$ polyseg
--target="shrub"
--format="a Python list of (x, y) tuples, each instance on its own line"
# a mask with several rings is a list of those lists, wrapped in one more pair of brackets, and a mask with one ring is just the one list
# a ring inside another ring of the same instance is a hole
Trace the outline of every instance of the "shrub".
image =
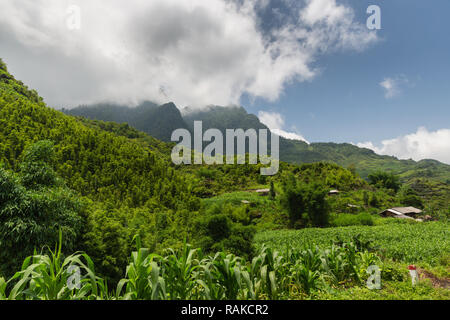
[(0, 273), (9, 274), (27, 256), (33, 253), (35, 249), (39, 251), (46, 246), (54, 246), (58, 241), (58, 234), (61, 229), (65, 235), (63, 245), (66, 250), (74, 250), (78, 247), (79, 236), (83, 227), (81, 215), (84, 211), (84, 205), (72, 192), (61, 184), (57, 183), (58, 179), (51, 167), (52, 144), (46, 140), (33, 145), (26, 150), (24, 159), (21, 165), (21, 171), (18, 175), (0, 168)]
[(210, 217), (207, 218), (206, 225), (207, 230), (208, 234), (213, 240), (218, 241), (219, 241), (225, 238), (230, 237), (229, 236), (231, 232), (231, 222), (229, 218), (225, 215), (224, 214), (220, 214), (218, 215), (214, 215)]
[(368, 175), (369, 183), (375, 186), (393, 190), (396, 192), (400, 189), (401, 185), (401, 184), (398, 177), (391, 173), (384, 172), (380, 171), (378, 171)]
[[(215, 205), (207, 212), (205, 216), (199, 219), (196, 224), (198, 232), (197, 242), (196, 243), (200, 248), (206, 252), (219, 251), (224, 251), (239, 255), (248, 258), (254, 254), (254, 248), (252, 243), (256, 230), (254, 226), (246, 226), (238, 222), (234, 222), (231, 218), (236, 216), (237, 212), (232, 210), (231, 207)], [(225, 213), (216, 213), (220, 210)]]
[(323, 185), (316, 182), (305, 184), (297, 180), (293, 175), (289, 175), (282, 183), (283, 191), (281, 202), (282, 206), (287, 209), (289, 215), (291, 226), (299, 225), (304, 226), (308, 226), (323, 227), (328, 225), (329, 213), (329, 205), (326, 200), (328, 189)]
[(333, 216), (330, 223), (330, 224), (335, 227), (349, 226), (356, 225), (367, 225), (369, 226), (374, 225), (374, 220), (372, 216), (368, 213), (364, 212), (356, 215), (343, 213), (334, 215)]

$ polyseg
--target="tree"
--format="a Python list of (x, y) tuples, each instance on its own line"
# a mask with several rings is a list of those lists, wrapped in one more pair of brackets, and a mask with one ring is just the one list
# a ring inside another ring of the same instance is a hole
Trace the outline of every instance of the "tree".
[(35, 249), (40, 251), (46, 246), (52, 247), (58, 243), (60, 230), (63, 235), (63, 248), (69, 251), (75, 250), (78, 244), (78, 238), (83, 227), (80, 214), (83, 209), (81, 202), (70, 190), (60, 183), (49, 163), (53, 152), (51, 142), (41, 141), (26, 149), (19, 174), (0, 168), (0, 273), (8, 274), (18, 267), (25, 257), (32, 254)]
[(274, 200), (276, 196), (275, 187), (274, 188), (274, 183), (275, 182), (271, 181), (270, 184), (269, 199)]
[(380, 204), (378, 197), (377, 198), (376, 194), (372, 194), (371, 198), (370, 199), (369, 203), (371, 207), (378, 208)]
[(369, 193), (365, 190), (364, 189), (363, 196), (363, 201), (365, 206), (368, 206), (369, 204)]
[(417, 207), (415, 208), (423, 209), (424, 207), (422, 199), (412, 188), (406, 187), (408, 188), (403, 189), (400, 196), (400, 201), (403, 205)]
[(313, 182), (308, 184), (299, 182), (293, 175), (289, 175), (282, 183), (283, 191), (281, 198), (281, 203), (284, 208), (287, 209), (289, 215), (291, 226), (308, 226), (323, 227), (328, 225), (330, 208), (326, 198), (329, 189), (317, 182)]
[(20, 176), (22, 185), (30, 189), (39, 189), (41, 188), (55, 186), (62, 183), (58, 181), (56, 174), (52, 168), (55, 158), (53, 143), (47, 140), (43, 140), (32, 145), (24, 151), (23, 160), (19, 167), (21, 175)]
[(379, 187), (393, 190), (396, 192), (400, 189), (401, 185), (401, 184), (398, 177), (394, 174), (381, 171), (377, 171), (370, 174), (369, 173), (368, 180), (369, 178), (369, 183), (377, 187)]

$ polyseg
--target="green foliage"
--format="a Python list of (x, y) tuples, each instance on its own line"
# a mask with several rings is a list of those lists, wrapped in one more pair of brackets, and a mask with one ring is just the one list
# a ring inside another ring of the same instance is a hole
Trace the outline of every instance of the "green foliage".
[[(61, 245), (62, 241), (60, 236), (60, 241), (54, 252), (50, 250), (49, 255), (34, 255), (26, 258), (23, 263), (21, 271), (17, 272), (7, 283), (4, 283), (3, 296), (5, 299), (14, 300), (36, 299), (45, 300), (79, 300), (104, 299), (108, 298), (108, 289), (104, 280), (96, 276), (93, 262), (88, 255), (81, 253), (76, 253), (64, 259), (61, 250)], [(73, 283), (72, 278), (71, 267), (77, 267), (80, 272), (79, 284)], [(6, 284), (13, 286), (8, 295), (6, 295)], [(0, 287), (0, 298), (2, 298), (2, 290)], [(74, 287), (69, 287), (69, 284), (74, 285)]]
[[(158, 149), (162, 142), (156, 142), (141, 133), (137, 134), (125, 126), (91, 122), (77, 119), (47, 107), (35, 92), (30, 90), (1, 68), (0, 73), (0, 161), (5, 168), (19, 173), (18, 178), (9, 178), (15, 174), (2, 174), (2, 182), (5, 188), (0, 191), (9, 204), (1, 203), (4, 214), (0, 217), (5, 223), (0, 224), (3, 238), (7, 230), (12, 242), (0, 243), (10, 249), (2, 251), (0, 255), (10, 255), (19, 251), (16, 259), (24, 259), (20, 254), (29, 254), (33, 247), (23, 248), (18, 244), (28, 231), (23, 247), (32, 242), (39, 249), (43, 243), (54, 244), (54, 236), (50, 237), (45, 230), (54, 234), (58, 224), (67, 229), (64, 247), (70, 250), (80, 247), (89, 252), (103, 274), (115, 280), (124, 266), (131, 250), (130, 243), (138, 228), (149, 233), (142, 239), (146, 246), (159, 250), (168, 245), (176, 245), (192, 235), (192, 217), (200, 207), (200, 202), (192, 192), (194, 182), (190, 182), (188, 176), (175, 171), (164, 152), (170, 148)], [(67, 213), (75, 211), (71, 196), (63, 184), (85, 199), (88, 204), (86, 219), (87, 225), (83, 226)], [(157, 214), (167, 214), (167, 223), (163, 226), (157, 225)], [(84, 231), (83, 239), (75, 240), (77, 233), (68, 227), (73, 225)], [(12, 187), (15, 193), (5, 193)]]
[(372, 173), (368, 175), (368, 177), (370, 184), (382, 188), (391, 189), (395, 191), (396, 193), (400, 188), (401, 184), (399, 178), (395, 175), (391, 173), (379, 171)]
[(270, 184), (269, 199), (274, 200), (275, 200), (276, 195), (274, 183), (275, 182), (271, 181)]
[(51, 187), (57, 184), (57, 177), (52, 167), (54, 163), (54, 147), (52, 141), (39, 141), (27, 148), (24, 152), (23, 159), (19, 167), (21, 175), (21, 182), (26, 188), (35, 189), (46, 187)]
[(241, 209), (234, 209), (229, 206), (223, 206), (217, 205), (212, 207), (201, 217), (197, 220), (196, 227), (198, 237), (197, 244), (206, 252), (210, 252), (222, 250), (235, 253), (248, 258), (254, 254), (254, 249), (252, 242), (256, 231), (254, 227), (247, 225), (249, 220), (245, 218), (246, 214), (244, 210), (244, 217), (239, 214)]
[[(94, 264), (87, 254), (77, 253), (63, 259), (60, 246), (48, 255), (36, 255), (26, 258), (20, 271), (7, 281), (0, 279), (0, 299), (50, 299), (54, 300), (73, 299), (83, 300), (94, 299), (154, 300), (203, 299), (288, 299), (292, 297), (305, 297), (317, 292), (322, 287), (331, 284), (339, 285), (338, 280), (357, 285), (361, 284), (355, 272), (365, 267), (369, 261), (374, 262), (373, 257), (366, 251), (359, 251), (353, 243), (345, 243), (341, 246), (333, 245), (330, 249), (308, 248), (294, 249), (281, 253), (264, 246), (251, 261), (232, 254), (218, 252), (212, 255), (204, 255), (202, 251), (185, 244), (180, 250), (167, 249), (162, 255), (156, 255), (146, 248), (141, 247), (140, 237), (136, 236), (137, 251), (133, 251), (123, 279), (119, 281), (115, 290), (110, 292), (104, 280), (95, 274)], [(77, 285), (71, 277), (70, 267), (79, 267), (81, 282)]]
[(123, 299), (128, 300), (130, 299), (135, 300), (139, 299), (154, 300), (165, 299), (166, 295), (166, 287), (164, 279), (160, 275), (161, 270), (156, 261), (154, 261), (157, 256), (150, 253), (149, 249), (140, 247), (140, 242), (138, 237), (137, 244), (137, 251), (133, 252), (131, 256), (131, 261), (126, 270), (126, 278), (119, 281), (116, 292), (116, 296), (121, 296), (124, 287), (124, 292)]
[[(426, 213), (445, 221), (450, 214), (449, 167), (434, 161), (401, 161), (349, 145), (310, 144), (281, 139), (281, 155), (293, 161), (328, 161), (301, 165), (280, 163), (280, 174), (269, 179), (259, 174), (260, 165), (174, 166), (170, 161), (171, 144), (166, 144), (127, 125), (68, 116), (46, 107), (41, 98), (8, 73), (5, 64), (0, 60), (0, 217), (0, 273), (7, 277), (26, 256), (56, 244), (59, 229), (65, 234), (62, 243), (65, 252), (83, 250), (90, 255), (77, 253), (65, 259), (60, 246), (48, 255), (35, 254), (25, 260), (22, 270), (8, 281), (0, 277), (0, 298), (33, 299), (273, 299), (313, 297), (340, 285), (360, 286), (368, 266), (379, 258), (353, 238), (355, 230), (362, 233), (362, 243), (375, 234), (379, 256), (406, 262), (424, 261), (434, 265), (448, 260), (448, 225), (444, 231), (441, 224), (417, 224), (396, 219), (377, 219), (370, 215), (382, 208), (402, 205), (423, 206)], [(134, 123), (125, 118), (131, 116), (128, 109), (99, 106), (95, 118), (129, 122), (136, 127), (166, 140), (172, 130), (169, 124), (177, 128), (191, 125), (192, 116), (187, 125), (174, 105), (157, 106), (147, 102), (134, 111)], [(288, 238), (279, 241), (294, 247), (281, 254), (271, 247), (262, 247), (257, 251), (253, 243), (255, 230), (282, 228), (290, 223), (292, 227), (365, 225), (372, 227), (354, 227), (305, 231), (300, 240)], [(247, 114), (243, 108), (227, 109), (214, 107), (210, 113), (199, 113), (206, 127), (265, 128), (256, 117)], [(71, 265), (80, 266), (86, 275), (79, 290), (68, 290), (66, 268)], [(371, 187), (355, 173), (360, 173), (365, 177), (376, 169), (388, 170), (393, 173), (376, 172), (370, 176)], [(398, 270), (382, 266), (388, 271), (387, 281), (398, 281)], [(261, 197), (251, 189), (271, 187), (269, 197)], [(340, 190), (339, 196), (327, 197), (330, 188)], [(342, 236), (345, 241), (332, 245), (329, 239)], [(108, 292), (106, 282), (118, 287), (114, 293)], [(202, 249), (193, 249), (182, 241), (192, 243)], [(137, 243), (137, 251), (132, 251), (133, 238)], [(99, 273), (105, 278), (95, 276), (94, 263)], [(330, 162), (337, 162), (350, 168), (346, 169)], [(400, 189), (400, 180), (408, 184)], [(430, 226), (435, 226), (431, 235)]]
[(289, 175), (283, 183), (282, 182), (283, 193), (281, 197), (281, 204), (288, 210), (290, 221), (292, 226), (300, 225), (301, 226), (313, 226), (322, 227), (328, 225), (329, 207), (326, 199), (329, 189), (318, 183), (304, 184), (300, 182), (292, 175)]
[(374, 220), (372, 216), (368, 213), (365, 212), (358, 214), (348, 214), (344, 213), (336, 214), (331, 217), (330, 225), (334, 227), (339, 227), (357, 225), (365, 225), (369, 226), (374, 225)]
[(409, 183), (418, 178), (426, 178), (435, 183), (439, 182), (444, 184), (450, 177), (450, 166), (434, 160), (422, 160), (418, 162), (411, 160), (400, 160), (394, 157), (379, 155), (369, 149), (361, 148), (351, 144), (346, 143), (342, 144), (332, 143), (316, 143), (306, 144), (305, 142), (280, 139), (280, 160), (295, 164), (321, 162), (332, 162), (344, 167), (354, 166), (358, 174), (366, 180), (369, 174), (379, 170), (392, 172), (393, 174), (398, 175), (402, 182)]
[(423, 201), (422, 199), (414, 189), (407, 187), (402, 190), (400, 196), (400, 201), (403, 205), (408, 206), (417, 207), (415, 208), (423, 209), (424, 207)]
[(226, 215), (222, 214), (214, 215), (207, 218), (206, 225), (207, 232), (210, 237), (216, 242), (229, 237), (231, 232), (231, 221)]
[[(321, 162), (334, 163), (350, 169), (353, 174), (357, 173), (366, 179), (369, 174), (377, 170), (389, 171), (399, 176), (403, 182), (410, 183), (413, 179), (426, 177), (435, 182), (445, 183), (450, 180), (450, 166), (434, 160), (424, 160), (417, 162), (410, 160), (399, 160), (395, 157), (378, 155), (370, 149), (360, 148), (352, 144), (320, 143), (314, 143), (308, 144), (302, 141), (290, 140), (280, 137), (280, 160), (294, 164)], [(214, 106), (201, 110), (185, 110), (183, 117), (172, 106), (166, 110), (146, 101), (142, 107), (131, 109), (124, 107), (112, 105), (98, 105), (77, 108), (66, 112), (87, 117), (91, 119), (120, 122), (124, 121), (141, 130), (157, 137), (161, 137), (166, 141), (170, 140), (170, 132), (164, 132), (165, 128), (173, 128), (172, 124), (176, 124), (175, 128), (183, 128), (188, 127), (192, 132), (194, 120), (202, 120), (204, 130), (211, 128), (217, 128), (223, 133), (230, 128), (241, 128), (245, 130), (252, 128), (257, 130), (266, 128), (255, 115), (249, 114), (243, 107), (226, 107)], [(165, 112), (158, 116), (149, 116), (159, 108)]]
[(278, 200), (274, 201), (265, 196), (261, 196), (252, 190), (247, 191), (242, 191), (226, 193), (210, 198), (204, 199), (201, 201), (207, 212), (216, 208), (219, 210), (215, 213), (220, 213), (222, 208), (228, 207), (228, 212), (232, 218), (232, 220), (240, 223), (244, 225), (250, 225), (254, 226), (259, 230), (283, 228), (288, 226), (288, 217), (285, 211), (281, 206)]
[(95, 120), (111, 121), (123, 124), (126, 123), (135, 128), (163, 141), (169, 142), (173, 131), (180, 128), (187, 128), (187, 125), (183, 119), (180, 112), (173, 103), (169, 103), (159, 106), (151, 102), (146, 101), (133, 108), (112, 104), (101, 104), (89, 106), (82, 106), (68, 110), (63, 110), (65, 113), (90, 119)]
[(18, 161), (25, 147), (39, 140), (52, 140), (55, 146), (55, 171), (67, 184), (70, 188), (95, 201), (110, 202), (115, 206), (137, 207), (155, 205), (176, 210), (192, 199), (189, 183), (182, 176), (174, 172), (167, 160), (142, 141), (131, 140), (124, 136), (118, 136), (93, 125), (86, 125), (80, 121), (47, 107), (41, 102), (36, 100), (31, 92), (27, 91), (24, 86), (7, 73), (5, 78), (0, 78), (0, 162), (4, 162), (8, 168), (17, 169)]
[(382, 219), (385, 223), (381, 225), (369, 226), (355, 226), (336, 228), (327, 228), (321, 229), (315, 228), (311, 228), (299, 230), (277, 230), (258, 233), (255, 238), (255, 244), (260, 248), (263, 244), (274, 248), (280, 250), (286, 249), (286, 247), (301, 247), (308, 243), (313, 243), (322, 248), (327, 247), (337, 239), (345, 242), (353, 241), (356, 235), (360, 235), (360, 241), (372, 241), (372, 246), (377, 247), (383, 257), (411, 264), (427, 263), (434, 266), (439, 264), (442, 257), (448, 256), (450, 252), (450, 247), (449, 224), (446, 222), (435, 222), (421, 223), (413, 221), (409, 222), (398, 219)]
[(26, 257), (32, 253), (34, 249), (40, 250), (45, 246), (53, 246), (58, 241), (58, 233), (61, 229), (66, 236), (63, 244), (67, 250), (74, 250), (77, 246), (80, 233), (83, 228), (82, 216), (83, 206), (81, 202), (71, 191), (61, 184), (57, 184), (57, 178), (49, 163), (53, 151), (51, 143), (44, 141), (30, 146), (25, 152), (24, 160), (20, 165), (21, 170), (19, 176), (0, 167), (0, 272), (8, 274)]

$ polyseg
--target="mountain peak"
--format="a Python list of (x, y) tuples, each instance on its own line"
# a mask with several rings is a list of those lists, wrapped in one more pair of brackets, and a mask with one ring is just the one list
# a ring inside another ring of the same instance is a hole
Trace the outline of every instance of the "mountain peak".
[(6, 71), (7, 73), (7, 67), (6, 65), (0, 57), (0, 69)]
[(159, 108), (167, 110), (169, 110), (174, 111), (172, 110), (177, 110), (178, 113), (179, 111), (179, 110), (177, 106), (172, 102), (169, 102), (164, 104), (160, 106), (159, 107)]

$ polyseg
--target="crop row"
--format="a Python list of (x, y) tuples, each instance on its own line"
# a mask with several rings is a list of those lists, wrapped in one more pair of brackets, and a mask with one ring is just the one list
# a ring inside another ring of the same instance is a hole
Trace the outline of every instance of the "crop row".
[[(351, 242), (334, 245), (324, 249), (313, 246), (296, 249), (289, 249), (282, 253), (264, 246), (250, 262), (231, 254), (219, 252), (214, 255), (205, 255), (199, 250), (186, 245), (179, 252), (169, 249), (162, 255), (156, 255), (141, 246), (139, 238), (136, 238), (137, 250), (132, 253), (123, 279), (119, 281), (115, 289), (110, 290), (105, 280), (95, 274), (95, 266), (89, 256), (83, 253), (76, 253), (63, 259), (60, 246), (46, 255), (36, 255), (26, 258), (21, 270), (7, 281), (0, 277), (0, 299), (180, 299), (291, 299), (306, 297), (315, 291), (327, 286), (354, 285), (361, 285), (368, 276), (366, 270), (371, 265), (380, 263), (378, 256)], [(78, 270), (79, 279), (74, 271)]]

